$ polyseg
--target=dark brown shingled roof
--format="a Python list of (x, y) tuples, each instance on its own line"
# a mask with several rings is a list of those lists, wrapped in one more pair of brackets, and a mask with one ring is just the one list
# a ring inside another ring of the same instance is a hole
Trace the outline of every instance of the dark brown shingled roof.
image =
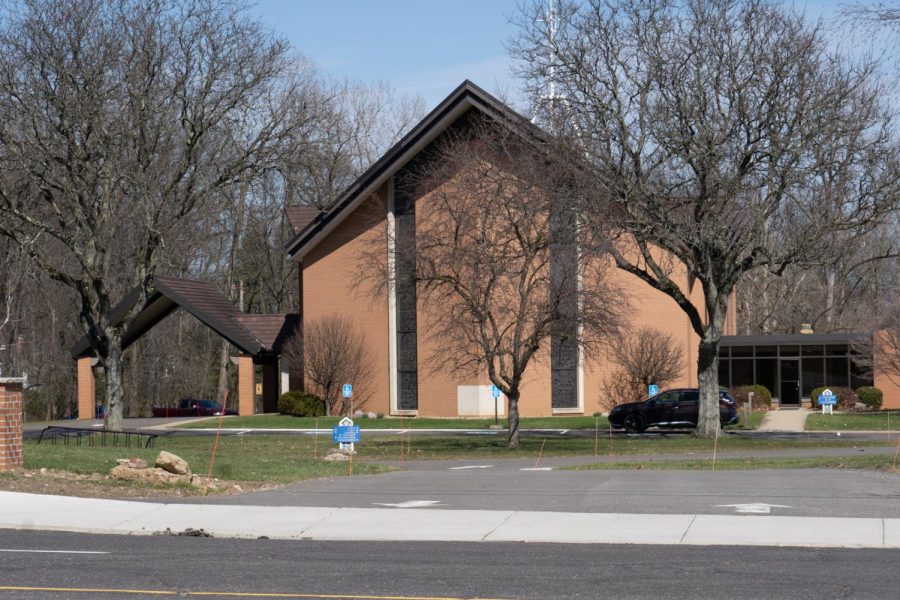
[(316, 219), (322, 212), (318, 208), (309, 206), (285, 206), (284, 211), (288, 221), (292, 228), (294, 235), (298, 234)]
[[(154, 280), (154, 291), (132, 325), (124, 335), (123, 346), (127, 348), (159, 322), (178, 308), (183, 308), (243, 352), (248, 354), (257, 355), (272, 349), (270, 345), (261, 341), (246, 327), (239, 320), (243, 315), (212, 283), (171, 277), (157, 276)], [(121, 321), (138, 301), (140, 296), (136, 291), (132, 291), (113, 310), (113, 322)], [(73, 347), (73, 355), (77, 357), (89, 355), (93, 352), (86, 335)], [(282, 339), (276, 334), (270, 336), (274, 342)]]
[(284, 343), (299, 327), (300, 323), (299, 314), (241, 314), (236, 317), (237, 321), (249, 331), (266, 347), (276, 352), (280, 351)]

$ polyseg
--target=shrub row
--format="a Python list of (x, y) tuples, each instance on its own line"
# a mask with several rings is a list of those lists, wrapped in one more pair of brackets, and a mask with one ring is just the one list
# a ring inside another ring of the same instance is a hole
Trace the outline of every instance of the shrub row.
[(325, 401), (317, 396), (305, 393), (301, 391), (290, 391), (281, 395), (278, 401), (277, 409), (280, 414), (302, 417), (314, 417), (325, 416), (326, 412)]
[(870, 410), (878, 410), (881, 408), (883, 400), (883, 394), (880, 389), (872, 386), (865, 386), (857, 389), (856, 391), (859, 401), (865, 405)]
[(841, 410), (853, 410), (858, 400), (858, 395), (851, 388), (847, 387), (827, 386), (814, 388), (809, 395), (812, 409), (820, 408), (818, 404), (818, 398), (825, 389), (830, 389), (837, 398), (837, 403), (834, 409)]
[[(858, 402), (864, 404), (868, 410), (878, 410), (882, 407), (883, 395), (880, 389), (870, 386), (859, 387), (856, 391), (846, 387), (829, 387), (838, 399), (837, 410), (853, 410)], [(763, 385), (750, 385), (733, 389), (729, 392), (738, 402), (741, 408), (748, 400), (749, 392), (754, 392), (752, 410), (766, 410), (771, 406), (772, 396), (771, 392)], [(818, 387), (811, 391), (810, 397), (813, 409), (818, 407), (817, 401), (818, 397), (826, 388)]]

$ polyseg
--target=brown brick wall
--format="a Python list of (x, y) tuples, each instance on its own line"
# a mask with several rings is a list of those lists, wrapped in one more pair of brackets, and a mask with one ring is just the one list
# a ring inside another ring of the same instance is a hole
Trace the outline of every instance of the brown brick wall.
[(94, 359), (91, 357), (82, 357), (77, 360), (77, 398), (78, 420), (87, 420), (94, 419), (96, 414), (96, 384), (92, 366)]
[(251, 356), (240, 356), (237, 358), (238, 396), (238, 411), (240, 416), (252, 416), (255, 412), (255, 367)]
[[(386, 225), (387, 190), (386, 184), (310, 251), (303, 259), (303, 315), (306, 322), (335, 313), (347, 314), (364, 331), (376, 361), (375, 377), (365, 409), (390, 414), (387, 295), (374, 293), (371, 282), (361, 280), (362, 256), (371, 253), (378, 243), (383, 243), (385, 263), (387, 259)], [(417, 347), (419, 369), (418, 390), (418, 415), (423, 416), (449, 417), (457, 415), (457, 385), (489, 385), (486, 375), (470, 376), (452, 372), (440, 364), (442, 342), (430, 333), (443, 316), (440, 309), (419, 301), (417, 314), (418, 326)], [(693, 331), (686, 315), (671, 298), (624, 271), (615, 270), (614, 275), (630, 300), (629, 325), (634, 328), (648, 325), (681, 341), (684, 358), (683, 376), (671, 386), (697, 386), (696, 368), (698, 337)], [(545, 345), (528, 368), (520, 402), (520, 413), (529, 416), (552, 415), (549, 349), (549, 339)], [(601, 353), (585, 361), (584, 388), (584, 415), (605, 409), (603, 382), (611, 367), (608, 358)], [(697, 282), (689, 295), (696, 306), (703, 306), (701, 285)], [(730, 308), (726, 320), (725, 334), (736, 333), (734, 310)], [(417, 200), (417, 220), (427, 214), (428, 196)], [(682, 268), (671, 276), (687, 290), (687, 277)]]
[(23, 434), (22, 405), (23, 399), (22, 384), (18, 382), (0, 382), (0, 472), (16, 470), (23, 468)]
[(387, 295), (378, 291), (378, 274), (364, 271), (364, 256), (383, 246), (386, 265), (387, 249), (386, 225), (387, 205), (387, 184), (365, 201), (303, 259), (303, 320), (307, 323), (335, 314), (342, 314), (350, 317), (355, 325), (366, 337), (374, 362), (374, 377), (367, 390), (361, 382), (346, 382), (354, 385), (353, 408), (386, 414), (390, 414), (389, 357)]
[(883, 334), (877, 331), (873, 334), (877, 337), (872, 349), (875, 353), (874, 360), (874, 386), (880, 389), (883, 394), (883, 403), (881, 407), (895, 409), (900, 407), (900, 377), (886, 373), (883, 367), (879, 369), (879, 365), (884, 362), (879, 355), (879, 349), (882, 345), (877, 338)]

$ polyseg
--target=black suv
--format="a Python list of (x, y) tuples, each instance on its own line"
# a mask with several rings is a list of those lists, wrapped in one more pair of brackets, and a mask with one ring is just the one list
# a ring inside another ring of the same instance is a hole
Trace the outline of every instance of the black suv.
[[(694, 388), (667, 390), (645, 401), (618, 405), (613, 408), (609, 415), (609, 421), (613, 428), (622, 428), (631, 433), (641, 433), (649, 427), (696, 427), (699, 413), (699, 390)], [(720, 421), (722, 425), (737, 423), (739, 418), (735, 401), (727, 392), (719, 391), (719, 405)]]

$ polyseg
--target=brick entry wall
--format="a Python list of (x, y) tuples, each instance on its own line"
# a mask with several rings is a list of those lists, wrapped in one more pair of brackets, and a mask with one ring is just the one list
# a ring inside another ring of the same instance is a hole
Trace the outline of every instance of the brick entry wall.
[(23, 468), (23, 423), (22, 416), (23, 404), (23, 385), (21, 379), (0, 379), (0, 472), (17, 470)]

